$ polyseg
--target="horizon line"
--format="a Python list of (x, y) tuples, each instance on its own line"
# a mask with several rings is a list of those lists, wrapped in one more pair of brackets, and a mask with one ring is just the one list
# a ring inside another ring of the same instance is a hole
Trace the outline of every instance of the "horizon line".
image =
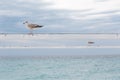
[(19, 33), (14, 32), (16, 33), (12, 32), (6, 33), (1, 32), (0, 34), (120, 34), (120, 32), (118, 33), (37, 33), (39, 32), (35, 33), (23, 33), (25, 32), (21, 33), (23, 32)]

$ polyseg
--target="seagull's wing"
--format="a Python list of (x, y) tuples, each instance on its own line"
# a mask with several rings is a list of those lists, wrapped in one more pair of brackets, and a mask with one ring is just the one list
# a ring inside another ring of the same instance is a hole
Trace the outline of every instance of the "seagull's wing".
[(31, 28), (34, 28), (43, 27), (37, 24), (29, 24), (28, 26)]
[(41, 25), (35, 24), (31, 24), (35, 26), (35, 28), (40, 27), (44, 27)]

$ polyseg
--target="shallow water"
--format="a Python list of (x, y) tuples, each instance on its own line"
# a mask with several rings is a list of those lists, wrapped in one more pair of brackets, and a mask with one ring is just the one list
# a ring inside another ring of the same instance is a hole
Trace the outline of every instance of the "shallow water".
[(0, 80), (119, 80), (120, 78), (120, 57), (118, 56), (97, 56), (89, 57), (91, 56), (81, 57), (74, 57), (70, 56), (72, 57), (42, 57), (20, 58), (0, 58)]

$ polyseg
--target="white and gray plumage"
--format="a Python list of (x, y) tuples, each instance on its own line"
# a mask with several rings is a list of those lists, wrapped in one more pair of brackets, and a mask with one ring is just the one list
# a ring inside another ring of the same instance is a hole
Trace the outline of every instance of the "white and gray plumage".
[(44, 27), (41, 25), (28, 23), (28, 21), (26, 21), (22, 24), (26, 24), (27, 26), (31, 31), (31, 34), (33, 29)]

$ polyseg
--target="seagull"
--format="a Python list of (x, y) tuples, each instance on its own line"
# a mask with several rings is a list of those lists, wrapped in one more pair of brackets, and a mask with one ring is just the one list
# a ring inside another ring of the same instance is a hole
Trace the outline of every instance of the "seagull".
[(22, 24), (26, 24), (29, 29), (30, 29), (30, 33), (32, 34), (33, 29), (44, 27), (42, 25), (34, 24), (32, 24), (27, 21), (26, 21)]

